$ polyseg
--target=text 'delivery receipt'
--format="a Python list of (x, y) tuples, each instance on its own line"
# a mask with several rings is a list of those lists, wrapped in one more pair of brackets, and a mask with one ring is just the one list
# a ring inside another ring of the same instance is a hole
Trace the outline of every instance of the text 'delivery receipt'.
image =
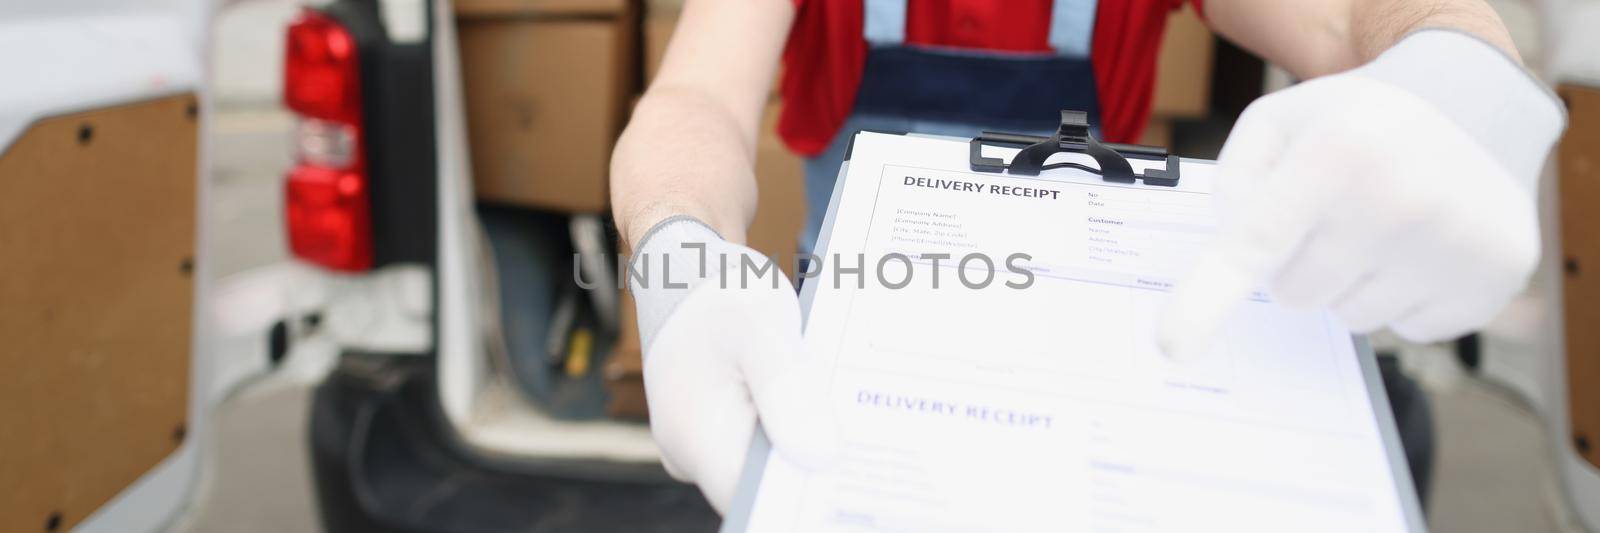
[(1086, 172), (1065, 168), (1030, 177), (970, 171), (965, 141), (861, 132), (821, 241), (828, 243), (808, 284), (807, 354), (832, 362), (827, 401), (839, 424), (843, 451), (826, 471), (809, 472), (769, 455), (747, 514), (752, 532), (1137, 531), (1404, 531), (1413, 526), (1391, 448), (1370, 382), (1349, 333), (1325, 312), (1286, 310), (1259, 293), (1238, 311), (1204, 356), (1170, 361), (1155, 346), (1152, 328), (1169, 291), (1213, 237), (1212, 164), (1186, 162), (1178, 187), (1110, 183)]

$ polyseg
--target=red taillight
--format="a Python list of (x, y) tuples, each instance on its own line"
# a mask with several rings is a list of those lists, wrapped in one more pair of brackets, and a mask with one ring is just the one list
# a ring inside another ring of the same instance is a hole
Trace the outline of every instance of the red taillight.
[(304, 116), (334, 121), (353, 122), (360, 118), (360, 99), (355, 41), (348, 32), (334, 20), (316, 11), (306, 10), (289, 27), (286, 40), (284, 97), (287, 107)]
[(336, 270), (359, 271), (371, 268), (373, 261), (367, 168), (365, 164), (357, 49), (353, 37), (335, 21), (318, 11), (306, 10), (288, 27), (284, 75), (284, 104), (300, 116), (301, 126), (297, 130), (297, 164), (288, 174), (285, 192), (285, 217), (290, 248), (295, 257)]
[(301, 165), (291, 171), (285, 192), (286, 216), (291, 251), (299, 258), (337, 270), (358, 271), (370, 268), (372, 260), (370, 220), (365, 179), (356, 172), (335, 170), (319, 166)]

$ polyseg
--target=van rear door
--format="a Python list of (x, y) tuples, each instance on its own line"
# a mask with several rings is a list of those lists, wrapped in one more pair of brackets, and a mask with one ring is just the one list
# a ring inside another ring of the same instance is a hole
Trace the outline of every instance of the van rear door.
[(205, 192), (201, 175), (206, 102), (203, 62), (210, 3), (203, 0), (58, 1), (0, 3), (0, 69), (9, 80), (0, 86), (0, 259), (0, 368), (0, 487), (0, 531), (151, 531), (171, 522), (190, 497), (198, 475), (199, 438), (205, 425), (207, 370), (203, 331), (196, 319), (206, 315), (206, 255), (199, 238)]

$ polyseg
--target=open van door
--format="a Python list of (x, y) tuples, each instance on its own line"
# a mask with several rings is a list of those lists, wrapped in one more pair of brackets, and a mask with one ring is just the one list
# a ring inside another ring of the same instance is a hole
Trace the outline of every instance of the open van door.
[(0, 487), (0, 531), (152, 531), (174, 521), (194, 493), (207, 408), (219, 395), (210, 392), (205, 332), (207, 263), (201, 237), (206, 184), (202, 176), (207, 102), (204, 66), (211, 2), (204, 0), (56, 0), (0, 3), (0, 112), (0, 340)]

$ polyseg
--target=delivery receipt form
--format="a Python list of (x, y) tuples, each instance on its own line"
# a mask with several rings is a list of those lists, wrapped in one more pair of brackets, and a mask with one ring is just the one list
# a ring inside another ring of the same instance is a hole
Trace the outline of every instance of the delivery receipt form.
[[(842, 436), (840, 457), (824, 471), (805, 472), (772, 453), (755, 475), (747, 531), (1404, 531), (1417, 525), (1402, 496), (1394, 454), (1386, 448), (1380, 417), (1349, 333), (1323, 312), (1285, 310), (1259, 293), (1239, 309), (1207, 354), (1177, 362), (1160, 354), (1153, 341), (1154, 320), (1175, 280), (1211, 240), (1211, 165), (1186, 164), (1177, 188), (1110, 183), (1084, 171), (1056, 170), (1035, 178), (968, 171), (965, 141), (861, 132), (831, 211), (823, 262), (860, 259), (866, 274), (837, 279), (828, 271), (809, 281), (805, 350), (832, 363), (827, 399)], [(910, 259), (878, 263), (889, 254)]]

